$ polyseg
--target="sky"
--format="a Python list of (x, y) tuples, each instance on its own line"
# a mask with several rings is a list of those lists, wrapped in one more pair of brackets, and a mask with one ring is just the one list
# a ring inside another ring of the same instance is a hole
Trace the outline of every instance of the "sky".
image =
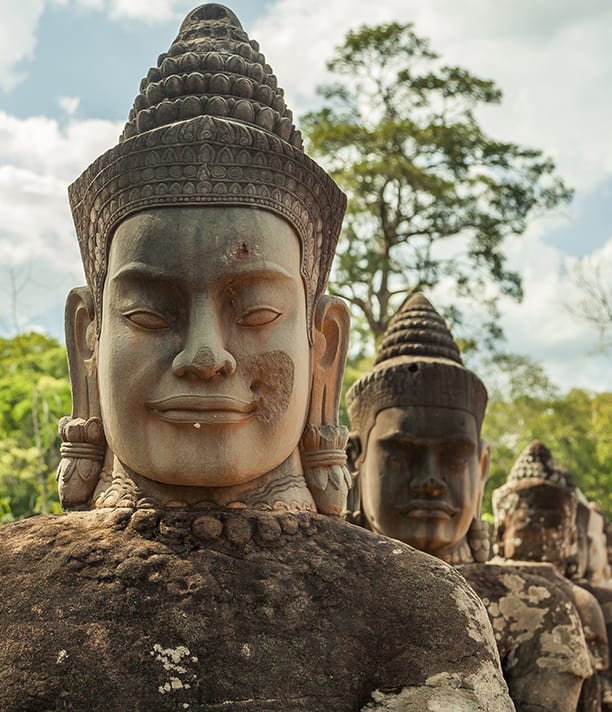
[[(503, 103), (480, 112), (479, 121), (490, 135), (540, 149), (555, 161), (559, 174), (576, 192), (572, 203), (533, 221), (525, 234), (506, 243), (509, 264), (523, 276), (524, 302), (502, 301), (502, 325), (507, 336), (506, 351), (527, 355), (542, 364), (551, 379), (564, 389), (575, 387), (612, 391), (612, 359), (597, 351), (597, 330), (576, 318), (567, 307), (579, 299), (571, 275), (577, 262), (612, 278), (612, 5), (609, 0), (360, 0), (234, 0), (229, 4), (252, 39), (258, 40), (285, 91), (288, 106), (299, 116), (317, 105), (316, 87), (327, 79), (325, 63), (349, 29), (392, 21), (413, 22), (417, 33), (428, 38), (447, 63), (463, 65), (480, 77), (493, 79), (503, 92)], [(62, 340), (64, 301), (70, 288), (85, 283), (65, 189), (92, 161), (116, 143), (143, 76), (173, 41), (183, 17), (195, 4), (185, 0), (0, 0), (0, 336), (36, 327)]]

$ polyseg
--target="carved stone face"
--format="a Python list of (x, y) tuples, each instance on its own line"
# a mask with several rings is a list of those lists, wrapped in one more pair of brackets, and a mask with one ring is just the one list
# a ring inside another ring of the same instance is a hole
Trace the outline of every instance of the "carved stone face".
[(363, 461), (358, 461), (363, 511), (373, 530), (398, 539), (441, 558), (453, 550), (466, 534), (473, 519), (479, 511), (487, 468), (479, 455), (479, 436), (474, 417), (464, 411), (448, 408), (418, 406), (386, 409), (378, 413), (364, 448)]
[(109, 446), (122, 463), (136, 473), (161, 483), (213, 487), (241, 484), (273, 470), (294, 453), (304, 426), (311, 386), (311, 351), (308, 340), (304, 288), (300, 271), (300, 243), (290, 224), (270, 212), (254, 208), (205, 206), (153, 209), (127, 218), (117, 229), (111, 246), (103, 299), (102, 323), (97, 355), (102, 416)]
[(563, 568), (571, 554), (576, 541), (575, 508), (572, 504), (571, 498), (562, 488), (544, 483), (534, 484), (523, 482), (504, 496), (503, 513), (503, 523), (497, 536), (502, 539), (504, 558), (518, 560), (548, 562)]

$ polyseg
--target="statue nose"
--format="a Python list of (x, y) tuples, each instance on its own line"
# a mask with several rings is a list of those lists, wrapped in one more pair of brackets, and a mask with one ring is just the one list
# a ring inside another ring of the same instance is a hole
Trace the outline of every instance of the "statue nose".
[(236, 363), (234, 358), (229, 352), (224, 349), (218, 349), (216, 352), (211, 348), (207, 346), (202, 346), (194, 352), (190, 354), (188, 350), (184, 349), (178, 354), (173, 361), (172, 368), (176, 376), (181, 377), (190, 376), (202, 379), (209, 379), (218, 375), (223, 376), (228, 376), (234, 373), (236, 368)]
[(411, 487), (411, 491), (416, 494), (420, 495), (433, 496), (431, 497), (439, 496), (445, 493), (447, 489), (446, 484), (441, 480), (433, 476), (429, 476), (425, 478), (420, 478), (412, 483)]
[(213, 307), (203, 297), (195, 301), (191, 313), (187, 331), (181, 349), (172, 362), (172, 368), (175, 375), (179, 377), (190, 377), (200, 379), (209, 379), (219, 376), (230, 376), (236, 371), (236, 362), (234, 357), (227, 349), (224, 338), (222, 325)]
[(440, 477), (438, 470), (438, 464), (436, 458), (431, 454), (428, 455), (422, 459), (418, 473), (412, 480), (410, 484), (410, 489), (412, 493), (419, 495), (435, 497), (440, 496), (446, 492), (448, 488), (442, 477)]

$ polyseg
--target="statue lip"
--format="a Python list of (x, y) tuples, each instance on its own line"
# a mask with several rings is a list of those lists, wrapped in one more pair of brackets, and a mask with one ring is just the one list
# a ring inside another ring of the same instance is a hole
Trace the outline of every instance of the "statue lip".
[(241, 422), (250, 418), (254, 415), (256, 408), (255, 402), (247, 402), (229, 396), (215, 395), (179, 395), (147, 402), (146, 407), (153, 411), (159, 418), (166, 421), (193, 425), (197, 423), (215, 424), (234, 423)]
[(401, 507), (400, 510), (403, 515), (416, 518), (449, 518), (457, 514), (458, 509), (442, 500), (426, 499), (413, 500), (406, 505)]

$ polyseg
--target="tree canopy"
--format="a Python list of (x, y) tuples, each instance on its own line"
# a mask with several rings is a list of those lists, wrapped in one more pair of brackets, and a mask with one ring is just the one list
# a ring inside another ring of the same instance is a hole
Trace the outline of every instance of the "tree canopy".
[(571, 199), (572, 193), (554, 173), (554, 164), (538, 150), (495, 139), (486, 134), (475, 117), (478, 106), (499, 103), (502, 95), (494, 82), (477, 77), (462, 67), (442, 65), (427, 40), (416, 35), (411, 25), (393, 23), (372, 27), (364, 26), (348, 34), (327, 65), (336, 80), (318, 89), (324, 106), (304, 116), (302, 124), (310, 149), (327, 167), (350, 199), (331, 287), (333, 292), (346, 299), (368, 333), (379, 339), (401, 302), (412, 293), (443, 285), (453, 301), (442, 310), (455, 328), (462, 323), (456, 299), (476, 300), (484, 312), (485, 331), (491, 345), (500, 335), (497, 306), (500, 295), (522, 299), (521, 276), (508, 268), (502, 247), (507, 236), (523, 234), (531, 217)]
[(577, 485), (588, 499), (599, 504), (608, 518), (612, 520), (612, 433), (609, 426), (612, 421), (612, 393), (594, 393), (580, 389), (572, 389), (563, 394), (549, 381), (540, 367), (524, 357), (513, 357), (498, 366), (506, 375), (503, 392), (493, 387), (483, 426), (483, 438), (491, 445), (492, 453), (490, 475), (485, 495), (484, 510), (491, 514), (490, 492), (504, 483), (517, 457), (532, 440), (538, 439), (546, 444), (559, 464), (570, 471)]
[(27, 333), (10, 339), (0, 337), (0, 523), (19, 517), (47, 511), (60, 511), (55, 482), (55, 473), (59, 460), (59, 439), (57, 429), (59, 418), (70, 413), (71, 404), (66, 355), (65, 349), (54, 339), (38, 333)]

